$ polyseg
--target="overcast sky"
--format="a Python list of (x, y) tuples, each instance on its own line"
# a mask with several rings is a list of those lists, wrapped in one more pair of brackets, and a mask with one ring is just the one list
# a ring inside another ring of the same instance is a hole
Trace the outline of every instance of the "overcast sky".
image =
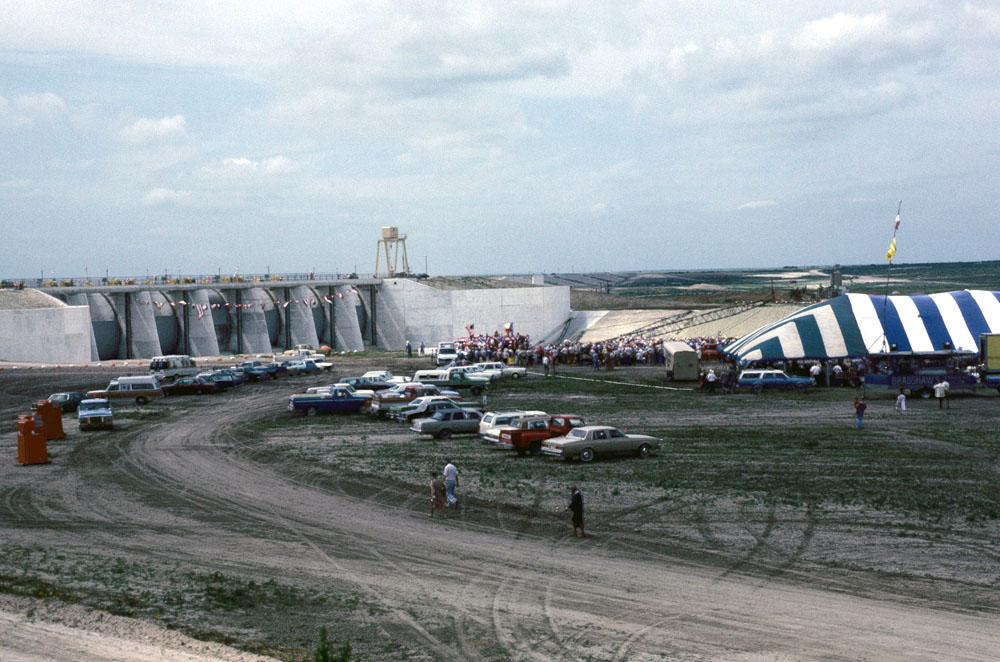
[(413, 270), (444, 274), (660, 269), (870, 263), (884, 260), (899, 199), (903, 200), (897, 262), (1000, 258), (1000, 6), (987, 0), (823, 2), (575, 1), (481, 2), (148, 2), (11, 0), (0, 19), (0, 216), (5, 247), (1, 276), (164, 272), (353, 271), (372, 273), (380, 226), (396, 224), (405, 235)]

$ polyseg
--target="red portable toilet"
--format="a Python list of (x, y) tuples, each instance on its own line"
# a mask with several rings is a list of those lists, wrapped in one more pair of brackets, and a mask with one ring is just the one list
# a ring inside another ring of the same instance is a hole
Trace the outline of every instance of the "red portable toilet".
[(17, 429), (18, 451), (18, 462), (23, 465), (42, 463), (48, 463), (48, 458), (44, 428), (44, 422), (40, 416), (29, 414), (18, 415)]
[(47, 440), (62, 439), (66, 437), (62, 423), (62, 412), (60, 404), (46, 400), (41, 400), (35, 403), (35, 413), (43, 419), (44, 431)]

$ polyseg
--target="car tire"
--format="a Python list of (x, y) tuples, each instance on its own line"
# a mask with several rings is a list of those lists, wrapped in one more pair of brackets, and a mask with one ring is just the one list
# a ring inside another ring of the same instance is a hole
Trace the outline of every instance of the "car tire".
[(147, 399), (143, 396), (138, 396), (136, 399), (136, 404), (139, 405), (144, 405), (148, 403)]
[(318, 411), (316, 407), (310, 407), (306, 409), (306, 415), (312, 417), (317, 415)]
[(534, 456), (539, 456), (542, 451), (542, 446), (541, 442), (536, 441), (531, 444), (530, 449), (530, 453)]
[(482, 388), (477, 386), (471, 388), (471, 394), (475, 396), (479, 396), (482, 392)]
[(580, 452), (579, 457), (580, 461), (586, 463), (593, 461), (595, 454), (592, 448), (585, 448)]
[(446, 440), (450, 439), (452, 435), (451, 431), (447, 429), (444, 429), (438, 432), (437, 438), (442, 440)]
[(642, 458), (646, 458), (650, 457), (652, 450), (649, 444), (645, 444), (640, 445), (637, 451), (638, 456)]
[(520, 378), (521, 377), (520, 373), (514, 372), (509, 375), (512, 377), (510, 378), (515, 380)]
[(805, 384), (796, 384), (795, 386), (795, 390), (800, 393), (805, 393), (807, 388)]
[(196, 391), (197, 396), (198, 395), (202, 395), (203, 394), (203, 390), (200, 388), (199, 387)]
[(764, 387), (760, 384), (754, 384), (752, 387), (753, 392), (757, 394), (761, 393)]

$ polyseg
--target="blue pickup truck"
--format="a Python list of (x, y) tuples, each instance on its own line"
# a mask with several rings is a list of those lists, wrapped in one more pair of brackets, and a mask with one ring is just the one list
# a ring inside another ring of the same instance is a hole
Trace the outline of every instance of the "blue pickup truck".
[(347, 413), (356, 412), (370, 403), (370, 397), (353, 395), (348, 389), (341, 387), (336, 387), (327, 393), (317, 393), (295, 394), (290, 397), (288, 403), (288, 412), (302, 411), (308, 416), (314, 416), (321, 412), (332, 412)]

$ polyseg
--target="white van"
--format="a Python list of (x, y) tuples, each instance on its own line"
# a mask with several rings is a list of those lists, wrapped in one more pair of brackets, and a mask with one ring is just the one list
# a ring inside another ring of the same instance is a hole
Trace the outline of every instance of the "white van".
[(697, 352), (686, 343), (678, 341), (664, 342), (663, 346), (667, 378), (676, 381), (697, 381), (699, 377), (699, 361)]
[(144, 405), (153, 400), (161, 398), (164, 394), (158, 380), (153, 375), (147, 376), (125, 376), (112, 379), (108, 386), (103, 390), (87, 391), (87, 398), (104, 398), (110, 401), (133, 400), (139, 405)]
[(155, 377), (160, 381), (171, 381), (180, 377), (193, 376), (197, 374), (200, 369), (189, 355), (166, 355), (153, 357), (150, 362), (150, 374)]
[(450, 363), (458, 358), (458, 352), (455, 346), (454, 342), (440, 342), (435, 353), (434, 361), (436, 365), (441, 366)]

